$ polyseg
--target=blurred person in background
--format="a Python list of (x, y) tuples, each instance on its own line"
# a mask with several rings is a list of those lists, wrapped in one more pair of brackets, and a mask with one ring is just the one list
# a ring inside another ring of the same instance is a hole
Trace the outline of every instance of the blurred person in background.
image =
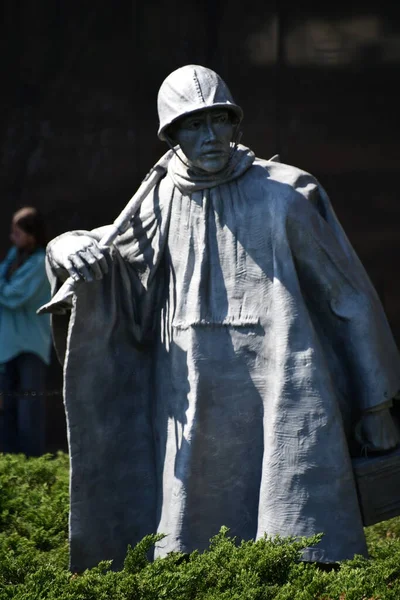
[(51, 342), (50, 320), (47, 315), (38, 316), (35, 311), (50, 298), (50, 289), (45, 269), (45, 251), (46, 243), (45, 224), (42, 216), (35, 207), (23, 207), (12, 216), (10, 239), (13, 245), (0, 265), (0, 391), (3, 408), (3, 428), (0, 444), (1, 451), (12, 453), (20, 452), (30, 456), (38, 456), (43, 454), (45, 445), (45, 389), (47, 366), (50, 362)]

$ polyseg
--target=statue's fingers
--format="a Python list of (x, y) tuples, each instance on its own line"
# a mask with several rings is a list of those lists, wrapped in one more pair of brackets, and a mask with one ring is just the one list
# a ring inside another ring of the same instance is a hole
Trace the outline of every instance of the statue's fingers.
[(97, 281), (103, 277), (103, 273), (100, 265), (99, 264), (99, 260), (94, 254), (91, 249), (87, 249), (84, 254), (83, 257), (87, 264), (93, 276)]
[(107, 257), (109, 256), (109, 248), (107, 247), (100, 248), (97, 246), (92, 246), (90, 249), (91, 254), (96, 258), (97, 263), (101, 270), (102, 275), (107, 274), (109, 269)]
[(83, 279), (82, 275), (81, 274), (76, 268), (74, 264), (71, 259), (69, 259), (69, 258), (65, 260), (64, 268), (68, 271), (68, 273), (74, 280), (75, 281), (79, 281)]
[(399, 432), (395, 423), (392, 418), (390, 424), (388, 421), (387, 427), (382, 436), (383, 439), (382, 444), (385, 450), (394, 448), (399, 445), (400, 439)]
[(72, 263), (74, 268), (80, 276), (80, 278), (88, 282), (93, 281), (93, 277), (87, 264), (79, 254), (75, 252), (75, 254), (69, 257), (69, 259)]

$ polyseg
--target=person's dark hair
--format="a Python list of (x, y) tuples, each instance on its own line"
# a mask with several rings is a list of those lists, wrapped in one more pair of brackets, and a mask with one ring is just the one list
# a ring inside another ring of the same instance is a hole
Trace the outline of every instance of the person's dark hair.
[(39, 210), (30, 206), (19, 209), (13, 216), (13, 221), (20, 229), (34, 237), (36, 241), (36, 247), (45, 248), (47, 244), (46, 230), (45, 223), (43, 216)]

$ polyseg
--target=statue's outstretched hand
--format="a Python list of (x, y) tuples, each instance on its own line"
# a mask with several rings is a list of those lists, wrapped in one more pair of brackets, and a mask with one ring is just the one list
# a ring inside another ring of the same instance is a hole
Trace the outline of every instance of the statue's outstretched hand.
[(357, 441), (365, 450), (376, 451), (385, 451), (395, 448), (400, 442), (400, 436), (399, 431), (388, 407), (381, 408), (383, 409), (370, 412), (365, 412), (357, 424), (355, 430), (355, 436)]
[(57, 269), (65, 269), (74, 280), (92, 281), (96, 279), (101, 279), (108, 271), (108, 265), (106, 255), (108, 249), (100, 247), (95, 239), (87, 235), (78, 235), (71, 233), (67, 233), (56, 238), (48, 245), (47, 252), (50, 263)]

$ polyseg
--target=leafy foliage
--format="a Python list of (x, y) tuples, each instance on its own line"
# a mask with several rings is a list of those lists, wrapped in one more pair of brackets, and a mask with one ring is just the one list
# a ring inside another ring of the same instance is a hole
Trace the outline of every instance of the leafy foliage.
[(189, 555), (174, 553), (152, 562), (148, 559), (149, 551), (163, 536), (149, 535), (133, 548), (128, 547), (124, 567), (121, 571), (113, 571), (111, 561), (105, 561), (80, 575), (68, 571), (67, 525), (68, 521), (68, 456), (61, 454), (28, 459), (23, 456), (0, 455), (0, 600), (267, 600), (398, 600), (400, 596), (400, 518), (379, 524), (366, 530), (371, 559), (356, 557), (341, 564), (339, 569), (327, 571), (314, 564), (304, 563), (298, 560), (302, 547), (317, 544), (321, 536), (300, 540), (264, 537), (256, 542), (234, 540), (224, 526), (211, 541), (208, 550), (202, 553), (194, 552)]

